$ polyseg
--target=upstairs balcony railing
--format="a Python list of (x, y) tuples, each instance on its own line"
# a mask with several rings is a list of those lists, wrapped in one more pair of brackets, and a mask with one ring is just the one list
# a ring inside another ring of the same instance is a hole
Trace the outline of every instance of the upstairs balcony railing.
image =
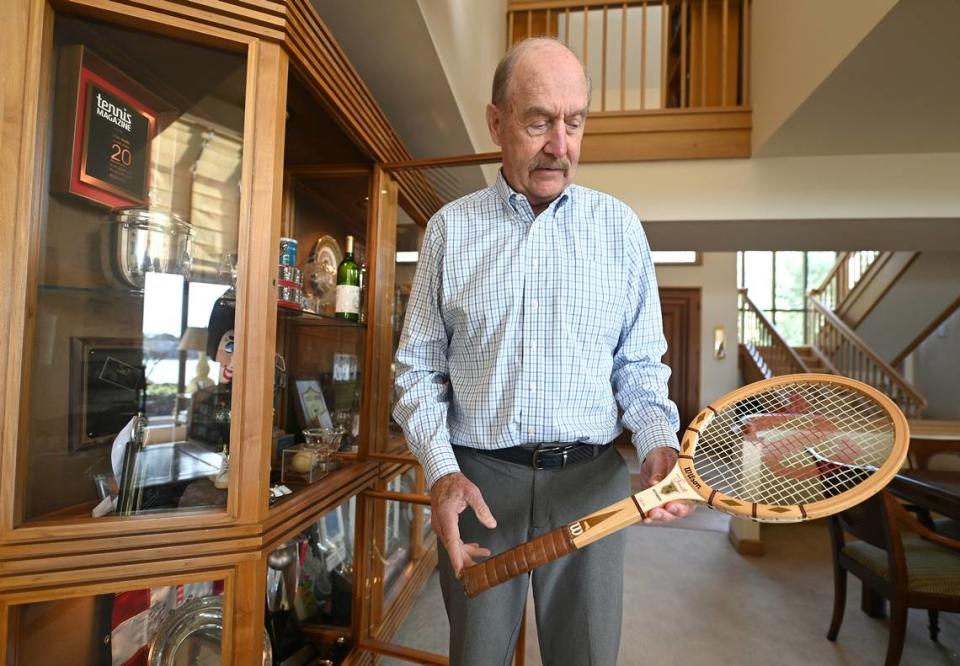
[(840, 253), (834, 266), (824, 279), (820, 286), (810, 291), (811, 293), (822, 305), (835, 312), (881, 255), (881, 251), (866, 250)]
[(510, 44), (529, 36), (549, 35), (560, 39), (581, 57), (593, 81), (594, 91), (591, 112), (595, 114), (691, 109), (741, 109), (749, 106), (749, 0), (631, 0), (620, 2), (585, 0), (575, 3), (568, 0), (512, 0), (508, 6), (508, 40)]

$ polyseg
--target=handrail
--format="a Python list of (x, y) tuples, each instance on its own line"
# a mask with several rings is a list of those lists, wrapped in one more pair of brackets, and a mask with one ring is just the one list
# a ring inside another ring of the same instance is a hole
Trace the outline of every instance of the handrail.
[(836, 310), (853, 290), (882, 253), (874, 250), (863, 250), (865, 251), (841, 252), (836, 262), (819, 286), (810, 292), (822, 300), (823, 304), (832, 310)]
[(507, 46), (530, 36), (551, 36), (562, 40), (581, 57), (593, 80), (595, 103), (590, 114), (630, 112), (639, 114), (664, 109), (741, 109), (749, 107), (750, 17), (750, 0), (507, 0)]
[(887, 395), (911, 418), (918, 417), (926, 407), (927, 401), (907, 380), (875, 353), (861, 338), (811, 291), (807, 297), (810, 308), (808, 339), (843, 375), (869, 384)]
[(740, 289), (740, 340), (766, 378), (779, 375), (810, 372), (795, 350), (784, 340), (774, 325), (749, 297), (746, 289)]

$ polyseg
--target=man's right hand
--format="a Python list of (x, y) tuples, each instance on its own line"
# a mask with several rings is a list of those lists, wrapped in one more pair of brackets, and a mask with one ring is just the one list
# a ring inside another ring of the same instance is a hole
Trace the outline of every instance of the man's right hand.
[(495, 528), (497, 523), (484, 500), (478, 487), (460, 472), (444, 475), (434, 483), (430, 491), (432, 508), (431, 519), (433, 530), (437, 535), (447, 552), (455, 575), (459, 576), (463, 568), (475, 564), (474, 557), (486, 557), (490, 555), (490, 551), (476, 543), (465, 544), (460, 537), (459, 524), (459, 516), (467, 507), (471, 507), (480, 523), (489, 528)]

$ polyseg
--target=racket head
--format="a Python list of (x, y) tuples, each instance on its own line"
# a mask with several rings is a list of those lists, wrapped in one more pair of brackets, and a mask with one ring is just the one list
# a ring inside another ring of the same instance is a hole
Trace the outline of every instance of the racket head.
[(678, 466), (693, 490), (711, 507), (764, 522), (798, 522), (834, 514), (861, 502), (884, 487), (902, 466), (909, 445), (909, 426), (902, 412), (889, 398), (872, 387), (841, 376), (809, 373), (781, 376), (759, 381), (727, 394), (701, 411), (688, 427), (681, 442)]

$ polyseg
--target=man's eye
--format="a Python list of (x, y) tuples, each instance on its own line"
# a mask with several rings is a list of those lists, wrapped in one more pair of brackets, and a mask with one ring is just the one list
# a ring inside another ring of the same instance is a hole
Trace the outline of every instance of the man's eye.
[(546, 122), (541, 121), (539, 122), (534, 122), (529, 125), (530, 130), (534, 132), (545, 132), (548, 126)]

